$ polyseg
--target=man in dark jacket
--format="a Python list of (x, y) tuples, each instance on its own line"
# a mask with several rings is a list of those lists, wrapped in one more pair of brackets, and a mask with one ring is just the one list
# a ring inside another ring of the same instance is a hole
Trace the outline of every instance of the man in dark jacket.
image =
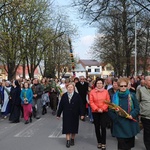
[[(38, 79), (36, 77), (33, 81), (33, 84), (31, 88), (33, 92), (33, 106), (32, 104), (33, 108), (33, 113), (35, 118), (36, 116), (36, 119), (39, 119), (41, 117), (42, 111), (42, 97), (41, 99), (43, 92), (43, 88), (41, 84), (40, 84)], [(37, 105), (37, 109), (36, 107)]]
[(89, 83), (85, 82), (85, 80), (84, 76), (80, 76), (79, 80), (80, 81), (76, 83), (76, 87), (78, 91), (78, 92), (81, 97), (84, 109), (84, 113), (86, 113), (86, 105), (87, 101), (86, 100), (86, 96), (88, 92), (88, 84)]

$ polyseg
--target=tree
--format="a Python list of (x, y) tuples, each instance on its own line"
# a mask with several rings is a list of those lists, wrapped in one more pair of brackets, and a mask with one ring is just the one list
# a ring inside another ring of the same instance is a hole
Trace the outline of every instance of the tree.
[(21, 5), (20, 7), (21, 2), (17, 1), (9, 2), (10, 1), (4, 2), (8, 4), (6, 8), (4, 4), (2, 8), (3, 14), (2, 16), (1, 14), (0, 25), (1, 32), (0, 43), (1, 45), (0, 50), (1, 52), (0, 57), (1, 61), (3, 64), (7, 73), (8, 73), (8, 79), (11, 80), (15, 75), (17, 68), (19, 65), (21, 61), (20, 53), (20, 49), (22, 49), (22, 37), (19, 35), (21, 35), (22, 27), (22, 17), (20, 9)]
[[(133, 20), (136, 14), (137, 17), (145, 8), (141, 8), (141, 6), (137, 3), (132, 3), (132, 1), (128, 0), (119, 0), (112, 1), (108, 0), (104, 1), (98, 1), (94, 0), (88, 1), (78, 0), (74, 0), (74, 6), (78, 6), (80, 13), (84, 16), (82, 17), (88, 20), (88, 22), (95, 24), (98, 28), (103, 28), (99, 31), (104, 35), (105, 39), (103, 42), (105, 42), (105, 43), (110, 42), (105, 40), (109, 40), (113, 41), (113, 42), (110, 47), (112, 47), (115, 45), (116, 50), (114, 52), (113, 50), (109, 48), (109, 52), (108, 50), (108, 46), (105, 45), (105, 48), (103, 43), (103, 47), (99, 47), (102, 48), (103, 53), (105, 50), (107, 55), (110, 54), (111, 57), (117, 51), (118, 47), (117, 45), (119, 44), (119, 50), (121, 47), (122, 56), (124, 56), (125, 75), (129, 76), (133, 70), (131, 66), (132, 62), (131, 63), (131, 58), (133, 54), (134, 48), (134, 24)], [(115, 22), (110, 20), (112, 20), (112, 17), (114, 21), (116, 17), (118, 23), (118, 20), (120, 24), (119, 28), (121, 29), (115, 29)], [(120, 39), (117, 43), (114, 43), (115, 35), (119, 35), (121, 39), (121, 43), (119, 43)], [(109, 33), (108, 35), (108, 30), (112, 30), (110, 29), (114, 29), (113, 33), (113, 37), (111, 37)], [(141, 3), (146, 7), (148, 6), (148, 2), (144, 1)], [(115, 61), (112, 61), (109, 56), (110, 62), (114, 63), (113, 62)], [(105, 23), (107, 18), (107, 23), (103, 24), (104, 21)], [(113, 67), (117, 67), (121, 66), (116, 65)], [(136, 13), (132, 11), (135, 9)], [(106, 56), (107, 60), (104, 61), (108, 61), (108, 58)], [(106, 28), (103, 26), (107, 26), (107, 28)], [(103, 61), (104, 59), (104, 55), (103, 56)], [(103, 29), (105, 28), (105, 32)], [(119, 70), (121, 69), (117, 69), (115, 70)], [(120, 63), (118, 64), (121, 64), (121, 60)], [(118, 71), (120, 72), (119, 74), (122, 72)], [(101, 45), (102, 46), (102, 42)]]
[[(51, 39), (49, 47), (45, 53), (44, 60), (45, 60), (44, 65), (45, 63), (45, 68), (44, 75), (46, 76), (55, 77), (57, 71), (58, 74), (57, 75), (59, 79), (60, 75), (60, 74), (63, 70), (63, 68), (70, 68), (71, 64), (70, 60), (68, 40), (68, 36), (73, 37), (76, 35), (76, 27), (71, 24), (69, 19), (68, 18), (67, 14), (66, 16), (59, 8), (59, 11), (56, 11), (53, 15), (53, 19), (50, 24), (52, 29), (53, 34), (51, 34), (51, 38), (48, 39)], [(51, 75), (50, 73), (51, 71)]]

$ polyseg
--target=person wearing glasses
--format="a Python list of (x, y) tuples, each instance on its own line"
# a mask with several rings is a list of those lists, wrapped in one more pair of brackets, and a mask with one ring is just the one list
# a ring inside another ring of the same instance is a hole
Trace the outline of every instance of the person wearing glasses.
[[(119, 109), (114, 110), (112, 109), (109, 110), (109, 114), (111, 117), (113, 121), (113, 124), (112, 135), (117, 138), (118, 144), (118, 150), (131, 150), (131, 148), (133, 148), (135, 144), (135, 135), (137, 135), (138, 134), (140, 130), (138, 122), (139, 109), (139, 105), (135, 95), (135, 93), (130, 92), (128, 88), (129, 80), (128, 78), (120, 78), (118, 81), (119, 90), (114, 94), (112, 102), (113, 103), (119, 106), (123, 109), (129, 114), (129, 118), (123, 117), (120, 113)], [(138, 121), (134, 121), (132, 120), (133, 118)]]
[(96, 136), (98, 144), (97, 143), (97, 148), (99, 149), (106, 150), (106, 129), (108, 117), (107, 110), (108, 112), (108, 105), (106, 104), (105, 103), (106, 100), (110, 102), (110, 97), (108, 92), (105, 88), (104, 90), (104, 80), (102, 78), (98, 78), (95, 82), (94, 87), (96, 87), (92, 90), (91, 91), (89, 95), (90, 99), (90, 104), (92, 111), (93, 118), (94, 122)]

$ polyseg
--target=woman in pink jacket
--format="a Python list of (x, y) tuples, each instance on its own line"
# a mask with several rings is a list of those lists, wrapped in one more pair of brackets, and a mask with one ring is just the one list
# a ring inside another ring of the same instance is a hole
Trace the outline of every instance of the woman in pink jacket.
[(92, 109), (92, 111), (94, 122), (95, 130), (97, 141), (98, 143), (97, 148), (104, 150), (106, 150), (106, 131), (107, 117), (108, 119), (107, 113), (108, 109), (108, 105), (103, 102), (106, 101), (110, 101), (110, 99), (108, 91), (104, 89), (104, 80), (102, 78), (98, 78), (95, 82), (94, 88), (90, 93), (90, 105)]

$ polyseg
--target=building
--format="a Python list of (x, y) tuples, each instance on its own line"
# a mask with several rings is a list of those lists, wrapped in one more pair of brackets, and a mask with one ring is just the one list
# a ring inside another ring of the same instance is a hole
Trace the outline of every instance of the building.
[(113, 66), (109, 63), (101, 63), (100, 65), (102, 68), (101, 77), (103, 78), (107, 78), (109, 76), (114, 76), (114, 70)]
[[(4, 79), (7, 80), (8, 79), (8, 75), (6, 71), (5, 70), (3, 65), (0, 65), (0, 80)], [(14, 78), (18, 79), (18, 78), (23, 76), (23, 68), (21, 64), (20, 67), (19, 65), (16, 71), (16, 77)], [(37, 67), (34, 72), (34, 77), (37, 78), (41, 78), (41, 75), (39, 67)], [(27, 66), (25, 68), (25, 78), (28, 79), (29, 77)]]
[(100, 77), (105, 78), (109, 76), (113, 76), (114, 74), (114, 70), (112, 65), (108, 63), (101, 63), (96, 60), (90, 59), (80, 59), (78, 62), (78, 63), (75, 68), (76, 77), (78, 77), (82, 75), (86, 77), (90, 76), (91, 77), (95, 79), (96, 77)]
[(77, 64), (76, 65), (74, 71), (75, 72), (75, 76), (78, 77), (82, 76), (86, 77), (86, 69), (82, 66), (83, 65), (79, 63)]
[(99, 62), (96, 60), (88, 59), (84, 60), (86, 59), (80, 59), (78, 63), (79, 64), (85, 69), (84, 73), (85, 71), (85, 77), (90, 76), (93, 78), (95, 78), (99, 76), (100, 78), (101, 75), (102, 67), (101, 67)]

